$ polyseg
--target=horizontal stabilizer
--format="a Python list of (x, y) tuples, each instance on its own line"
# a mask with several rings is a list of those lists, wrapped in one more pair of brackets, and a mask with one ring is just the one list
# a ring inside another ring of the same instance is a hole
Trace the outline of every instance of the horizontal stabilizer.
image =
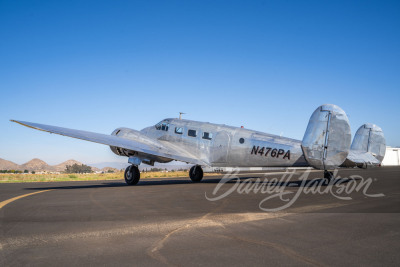
[(366, 123), (359, 128), (356, 133), (353, 140), (351, 147), (350, 152), (346, 160), (342, 165), (346, 167), (354, 167), (356, 166), (364, 168), (372, 166), (379, 166), (381, 163), (384, 157), (386, 149), (386, 143), (384, 135), (382, 130), (379, 126), (370, 123)]
[(360, 167), (365, 168), (368, 166), (378, 166), (381, 162), (377, 159), (369, 152), (364, 152), (360, 151), (350, 150), (350, 151), (345, 162), (344, 162), (342, 166), (345, 167), (353, 167), (357, 166)]

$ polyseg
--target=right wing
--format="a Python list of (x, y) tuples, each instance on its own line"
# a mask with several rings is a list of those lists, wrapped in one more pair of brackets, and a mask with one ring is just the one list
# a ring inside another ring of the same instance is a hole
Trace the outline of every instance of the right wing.
[[(93, 142), (117, 147), (147, 154), (184, 162), (201, 165), (209, 165), (209, 164), (195, 157), (186, 151), (165, 143), (164, 144), (157, 140), (154, 140), (154, 144), (146, 143), (137, 140), (133, 140), (111, 135), (97, 133), (54, 126), (29, 122), (22, 121), (10, 120), (24, 126), (38, 130), (70, 137)], [(144, 135), (143, 137), (147, 139)]]

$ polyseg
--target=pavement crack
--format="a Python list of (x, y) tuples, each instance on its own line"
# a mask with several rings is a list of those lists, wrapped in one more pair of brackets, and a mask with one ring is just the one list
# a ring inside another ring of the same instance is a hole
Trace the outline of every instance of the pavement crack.
[[(269, 219), (279, 219), (295, 213), (310, 212), (316, 211), (339, 206), (343, 206), (343, 204), (313, 205), (308, 206), (296, 209), (293, 209), (297, 212), (291, 213), (286, 212), (270, 213), (263, 212), (257, 213), (246, 213), (224, 214), (217, 214), (217, 212), (223, 209), (227, 204), (227, 198), (222, 203), (222, 204), (212, 211), (196, 219), (190, 220), (185, 224), (170, 231), (155, 243), (147, 250), (147, 254), (154, 259), (164, 264), (173, 266), (164, 255), (162, 255), (161, 251), (172, 236), (185, 230), (191, 229), (194, 226), (203, 228), (208, 227), (219, 227), (226, 228), (225, 225), (244, 223), (254, 221)], [(284, 254), (308, 264), (315, 266), (320, 266), (322, 265), (297, 253), (289, 249), (286, 249), (273, 243), (264, 242), (266, 243), (259, 242), (258, 244), (272, 247)], [(253, 242), (250, 240), (242, 239), (242, 241)], [(254, 244), (259, 241), (253, 241)]]
[(224, 208), (227, 204), (227, 199), (225, 199), (220, 206), (219, 206), (212, 211), (204, 215), (197, 219), (190, 221), (184, 225), (173, 230), (168, 233), (161, 239), (154, 243), (152, 247), (151, 247), (147, 250), (147, 254), (151, 257), (164, 264), (165, 264), (172, 266), (176, 266), (168, 262), (166, 257), (163, 256), (160, 252), (160, 251), (165, 245), (165, 244), (171, 236), (185, 229), (190, 229), (193, 225), (197, 225), (211, 215), (216, 212)]

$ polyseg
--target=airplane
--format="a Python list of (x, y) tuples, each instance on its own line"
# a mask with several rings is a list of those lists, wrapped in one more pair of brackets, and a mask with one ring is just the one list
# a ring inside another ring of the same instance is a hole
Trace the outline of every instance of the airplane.
[(200, 182), (203, 177), (203, 167), (311, 167), (324, 171), (324, 178), (327, 183), (334, 178), (332, 170), (341, 167), (358, 167), (365, 168), (380, 165), (384, 157), (386, 149), (386, 142), (381, 128), (374, 124), (366, 123), (357, 130), (352, 143), (349, 121), (345, 112), (338, 106), (331, 104), (325, 104), (318, 107), (311, 116), (302, 141), (238, 127), (182, 119), (168, 118), (163, 120), (155, 125), (145, 128), (140, 131), (122, 127), (116, 129), (109, 135), (42, 124), (14, 120), (10, 121), (38, 130), (93, 142), (108, 145), (115, 154), (127, 157), (130, 164), (126, 169), (124, 175), (125, 182), (129, 185), (137, 185), (140, 179), (140, 172), (138, 166), (142, 163), (154, 166), (155, 162), (166, 163), (174, 160), (193, 164), (189, 172), (190, 179), (194, 182)]

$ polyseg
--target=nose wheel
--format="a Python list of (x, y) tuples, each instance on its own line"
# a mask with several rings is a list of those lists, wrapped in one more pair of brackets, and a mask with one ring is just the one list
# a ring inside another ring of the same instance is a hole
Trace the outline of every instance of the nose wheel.
[(190, 180), (191, 178), (192, 182), (200, 182), (202, 180), (203, 176), (203, 171), (201, 167), (197, 165), (192, 167), (191, 168), (189, 172)]
[(129, 185), (135, 185), (139, 182), (140, 178), (140, 172), (137, 166), (133, 165), (131, 165), (127, 167), (124, 174), (125, 182)]

